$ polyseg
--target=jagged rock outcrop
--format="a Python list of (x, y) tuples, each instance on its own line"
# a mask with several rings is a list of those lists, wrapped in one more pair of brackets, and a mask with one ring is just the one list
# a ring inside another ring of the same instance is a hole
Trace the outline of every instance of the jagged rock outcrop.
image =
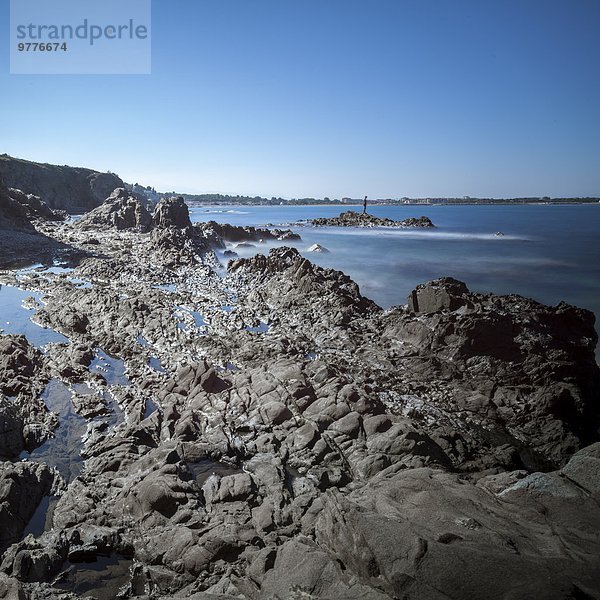
[(301, 236), (288, 229), (284, 230), (276, 228), (271, 229), (257, 228), (250, 226), (236, 226), (228, 224), (220, 224), (213, 221), (207, 221), (209, 222), (196, 224), (195, 227), (205, 236), (209, 239), (222, 240), (233, 243), (244, 242), (277, 241), (294, 240), (300, 240)]
[(83, 229), (104, 228), (114, 228), (118, 230), (132, 229), (146, 234), (152, 227), (152, 217), (144, 205), (143, 201), (133, 193), (123, 188), (116, 188), (110, 195), (103, 204), (85, 215), (77, 222), (76, 226)]
[(60, 210), (54, 211), (38, 196), (31, 194), (26, 194), (18, 189), (11, 188), (9, 191), (10, 196), (22, 205), (26, 207), (27, 211), (27, 215), (29, 219), (44, 219), (50, 221), (62, 221), (65, 219), (66, 213)]
[(314, 244), (308, 248), (306, 252), (325, 253), (330, 253), (330, 251), (325, 247), (319, 244)]
[(360, 213), (353, 211), (348, 211), (341, 213), (338, 217), (310, 219), (308, 222), (314, 226), (349, 227), (411, 227), (428, 228), (435, 227), (431, 220), (425, 216), (417, 218), (410, 218), (399, 221), (395, 221), (387, 218), (382, 218), (366, 213)]
[(357, 316), (364, 316), (381, 310), (375, 303), (361, 295), (357, 284), (342, 272), (320, 267), (303, 258), (295, 248), (282, 247), (271, 250), (268, 256), (260, 254), (248, 259), (241, 258), (230, 261), (229, 272), (232, 278), (241, 277), (240, 283), (252, 281), (252, 287), (247, 300), (251, 302), (259, 296), (261, 302), (265, 302), (273, 309), (280, 311), (288, 311), (289, 317), (298, 316), (317, 326), (330, 322), (326, 315), (333, 315), (333, 323), (339, 326), (347, 323)]
[(192, 227), (189, 215), (189, 210), (183, 198), (181, 197), (174, 197), (161, 200), (156, 207), (153, 218), (154, 226), (158, 228), (169, 228), (184, 229)]
[(594, 439), (600, 418), (600, 375), (594, 352), (597, 340), (594, 313), (563, 303), (550, 307), (520, 296), (499, 296), (469, 292), (465, 284), (448, 277), (418, 286), (409, 296), (408, 311), (395, 310), (384, 316), (383, 344), (403, 344), (400, 354), (409, 357), (411, 376), (426, 386), (437, 379), (447, 388), (446, 398), (437, 405), (454, 414), (467, 414), (475, 426), (483, 428), (496, 443), (524, 444), (552, 465), (559, 466), (575, 451)]
[(202, 261), (201, 257), (211, 249), (224, 247), (223, 239), (214, 231), (209, 228), (205, 229), (198, 225), (193, 226), (190, 219), (188, 206), (182, 197), (163, 198), (158, 204), (154, 212), (152, 238), (155, 259), (165, 266), (174, 267), (178, 265), (190, 265), (197, 264)]
[(124, 187), (124, 183), (118, 176), (111, 173), (100, 173), (90, 169), (33, 162), (11, 157), (5, 154), (0, 156), (0, 175), (8, 187), (17, 188), (27, 194), (31, 194), (41, 197), (50, 208), (64, 210), (72, 214), (83, 213), (100, 205), (116, 187)]
[(27, 208), (22, 204), (13, 198), (13, 194), (4, 184), (0, 177), (0, 230), (4, 229), (9, 230), (21, 230), (33, 232), (34, 228), (28, 216)]
[(204, 237), (196, 233), (192, 227), (186, 228), (168, 227), (156, 227), (152, 230), (153, 254), (156, 261), (169, 268), (172, 268), (183, 265), (192, 265), (201, 263), (202, 257), (211, 247)]

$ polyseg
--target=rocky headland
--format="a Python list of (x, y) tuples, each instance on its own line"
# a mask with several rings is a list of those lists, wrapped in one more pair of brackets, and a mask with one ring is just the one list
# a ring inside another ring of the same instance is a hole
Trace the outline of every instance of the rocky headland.
[(124, 187), (123, 181), (116, 175), (112, 173), (104, 173), (84, 168), (33, 162), (3, 154), (0, 158), (0, 176), (4, 181), (5, 185), (22, 190), (25, 194), (33, 194), (42, 198), (50, 208), (64, 210), (72, 214), (80, 214), (90, 210), (101, 204), (115, 188)]
[(311, 225), (321, 227), (325, 226), (332, 227), (395, 227), (404, 228), (408, 227), (425, 228), (431, 228), (435, 226), (429, 218), (425, 216), (417, 218), (409, 218), (399, 221), (386, 218), (377, 217), (368, 213), (361, 213), (353, 211), (342, 212), (338, 217), (312, 219), (307, 222)]
[[(591, 599), (600, 597), (600, 373), (594, 353), (597, 340), (593, 313), (562, 303), (552, 308), (523, 297), (473, 293), (461, 282), (446, 277), (417, 286), (404, 305), (385, 310), (362, 295), (356, 283), (339, 271), (319, 267), (285, 244), (294, 232), (192, 222), (181, 197), (162, 201), (154, 212), (132, 193), (119, 189), (75, 224), (20, 216), (38, 234), (78, 253), (60, 269), (3, 270), (0, 283), (40, 294), (44, 302), (29, 301), (34, 321), (68, 338), (39, 347), (22, 335), (0, 335), (0, 598), (69, 600), (91, 594), (97, 598), (299, 600), (368, 600)], [(270, 243), (270, 252), (222, 263), (231, 243)]]

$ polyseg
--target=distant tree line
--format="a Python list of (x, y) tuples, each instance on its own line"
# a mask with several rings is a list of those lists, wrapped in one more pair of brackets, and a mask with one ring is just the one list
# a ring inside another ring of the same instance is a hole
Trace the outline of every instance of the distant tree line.
[(188, 194), (173, 193), (160, 194), (164, 197), (169, 197), (175, 195), (182, 196), (187, 203), (195, 203), (207, 205), (269, 205), (273, 206), (278, 205), (304, 205), (335, 204), (341, 204), (340, 200), (325, 198), (321, 199), (315, 198), (301, 198), (287, 199), (279, 197), (273, 197), (269, 198), (257, 196), (252, 197), (240, 195), (210, 194), (200, 194), (198, 195)]
[[(355, 199), (347, 198), (341, 199), (319, 198), (295, 198), (289, 199), (278, 197), (269, 198), (258, 196), (232, 195), (222, 194), (183, 194), (175, 192), (161, 193), (160, 197), (182, 196), (189, 204), (216, 205), (265, 205), (269, 206), (286, 205), (323, 205), (362, 204), (362, 199)], [(491, 198), (462, 197), (458, 198), (447, 197), (427, 198), (375, 199), (369, 200), (369, 204), (392, 205), (418, 204), (423, 205), (466, 205), (489, 204), (538, 204), (542, 203), (557, 204), (590, 203), (600, 203), (600, 197), (581, 197), (563, 198), (547, 196), (543, 197)]]

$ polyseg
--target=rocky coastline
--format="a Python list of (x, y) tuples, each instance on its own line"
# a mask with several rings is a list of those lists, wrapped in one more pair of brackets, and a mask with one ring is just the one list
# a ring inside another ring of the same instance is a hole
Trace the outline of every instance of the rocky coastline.
[[(34, 269), (0, 271), (0, 284), (30, 292), (28, 318), (68, 339), (40, 345), (22, 335), (0, 334), (0, 598), (42, 600), (86, 597), (158, 600), (247, 600), (524, 599), (566, 600), (600, 598), (600, 372), (593, 353), (597, 342), (593, 313), (564, 303), (551, 307), (523, 297), (474, 293), (463, 283), (447, 277), (419, 285), (404, 304), (386, 311), (360, 293), (358, 285), (343, 273), (315, 265), (284, 243), (299, 237), (293, 231), (191, 222), (183, 198), (164, 199), (153, 211), (136, 195), (119, 187), (104, 202), (75, 223), (29, 212), (7, 188), (0, 188), (0, 230), (49, 240)], [(345, 212), (336, 219), (313, 219), (313, 225), (432, 227), (422, 218), (411, 224)], [(270, 242), (270, 252), (227, 261), (233, 244)]]

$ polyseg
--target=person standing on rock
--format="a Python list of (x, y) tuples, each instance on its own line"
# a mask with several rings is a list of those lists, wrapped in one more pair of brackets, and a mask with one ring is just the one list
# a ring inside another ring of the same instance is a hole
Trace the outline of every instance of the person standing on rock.
[(367, 196), (364, 197), (363, 206), (363, 214), (366, 214), (367, 204)]

